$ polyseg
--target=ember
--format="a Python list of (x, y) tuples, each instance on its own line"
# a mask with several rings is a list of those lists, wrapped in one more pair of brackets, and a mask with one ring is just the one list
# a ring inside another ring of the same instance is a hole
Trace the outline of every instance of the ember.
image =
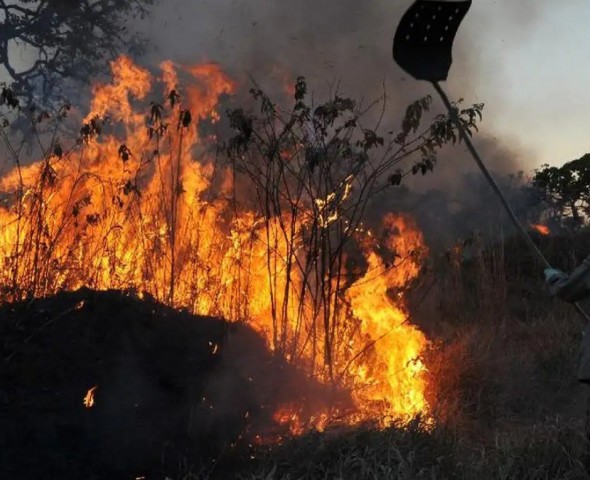
[(531, 224), (531, 228), (532, 228), (541, 235), (546, 236), (550, 235), (551, 231), (550, 230), (547, 226), (540, 224)]

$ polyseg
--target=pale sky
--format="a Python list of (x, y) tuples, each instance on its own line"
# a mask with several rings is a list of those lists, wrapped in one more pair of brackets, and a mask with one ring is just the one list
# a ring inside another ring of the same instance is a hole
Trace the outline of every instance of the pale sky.
[[(534, 167), (546, 162), (561, 164), (590, 152), (590, 13), (590, 4), (587, 0), (537, 1), (540, 6), (535, 20), (521, 35), (516, 27), (518, 22), (506, 22), (501, 12), (511, 3), (522, 0), (475, 0), (471, 11), (464, 21), (466, 28), (477, 29), (480, 23), (482, 35), (476, 47), (481, 52), (479, 61), (484, 70), (473, 87), (473, 93), (486, 104), (484, 128), (501, 136), (512, 137), (531, 153), (530, 164)], [(488, 59), (492, 71), (487, 71), (485, 66)], [(454, 80), (450, 77), (449, 88)], [(522, 3), (536, 3), (531, 0)]]

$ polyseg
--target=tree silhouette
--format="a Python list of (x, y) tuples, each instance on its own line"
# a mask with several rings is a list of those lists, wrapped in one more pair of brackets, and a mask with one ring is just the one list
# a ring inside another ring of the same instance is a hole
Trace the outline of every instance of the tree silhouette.
[(41, 91), (45, 96), (54, 88), (56, 79), (66, 77), (86, 80), (91, 75), (107, 60), (120, 51), (121, 47), (133, 44), (133, 37), (125, 26), (129, 18), (147, 15), (149, 6), (156, 0), (30, 0), (10, 1), (0, 0), (0, 67), (14, 91), (31, 97), (34, 91)]
[(577, 229), (587, 223), (590, 212), (590, 154), (586, 154), (580, 158), (566, 163), (560, 167), (544, 165), (534, 173), (533, 184), (538, 190), (541, 196), (541, 200), (545, 202), (553, 220), (567, 228)]

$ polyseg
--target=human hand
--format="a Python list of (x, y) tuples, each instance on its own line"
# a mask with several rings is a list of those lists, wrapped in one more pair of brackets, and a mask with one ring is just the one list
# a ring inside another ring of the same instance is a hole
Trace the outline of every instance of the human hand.
[(546, 284), (550, 286), (554, 285), (558, 280), (565, 279), (569, 276), (560, 270), (552, 268), (546, 268), (544, 271), (544, 275)]

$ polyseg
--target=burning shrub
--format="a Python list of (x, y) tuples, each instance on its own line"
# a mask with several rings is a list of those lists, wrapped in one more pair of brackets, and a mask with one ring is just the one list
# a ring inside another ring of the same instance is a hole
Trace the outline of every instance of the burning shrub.
[[(350, 424), (369, 420), (383, 426), (427, 412), (421, 353), (428, 342), (423, 333), (409, 323), (404, 301), (405, 284), (417, 275), (426, 250), (421, 235), (409, 217), (386, 216), (384, 235), (376, 235), (363, 224), (363, 216), (384, 189), (409, 174), (426, 173), (432, 169), (437, 148), (454, 139), (452, 125), (446, 117), (437, 117), (432, 127), (419, 131), (422, 114), (429, 108), (429, 99), (420, 100), (409, 108), (400, 134), (389, 141), (364, 125), (363, 109), (354, 101), (338, 96), (314, 108), (306, 102), (306, 84), (300, 77), (295, 86), (293, 107), (284, 113), (257, 87), (250, 92), (261, 108), (258, 116), (241, 109), (230, 110), (229, 122), (236, 134), (222, 154), (215, 128), (202, 129), (204, 123), (222, 130), (219, 100), (235, 91), (234, 82), (214, 63), (185, 68), (164, 62), (158, 84), (166, 91), (165, 102), (145, 105), (155, 79), (125, 56), (112, 63), (113, 82), (94, 86), (94, 97), (77, 141), (68, 148), (56, 136), (42, 161), (25, 167), (13, 148), (15, 168), (0, 179), (6, 201), (0, 211), (0, 253), (5, 260), (0, 280), (7, 299), (19, 300), (82, 287), (145, 291), (166, 304), (202, 315), (212, 315), (247, 323), (264, 336), (275, 356), (295, 364), (320, 381), (351, 391), (357, 411), (321, 410), (305, 414), (299, 406), (286, 415), (297, 431), (301, 425), (323, 429), (335, 418)], [(405, 171), (401, 162), (415, 152), (421, 158)], [(186, 89), (179, 86), (181, 77), (190, 80)], [(469, 109), (461, 111), (468, 120), (474, 117)], [(393, 171), (397, 181), (386, 178)]]

